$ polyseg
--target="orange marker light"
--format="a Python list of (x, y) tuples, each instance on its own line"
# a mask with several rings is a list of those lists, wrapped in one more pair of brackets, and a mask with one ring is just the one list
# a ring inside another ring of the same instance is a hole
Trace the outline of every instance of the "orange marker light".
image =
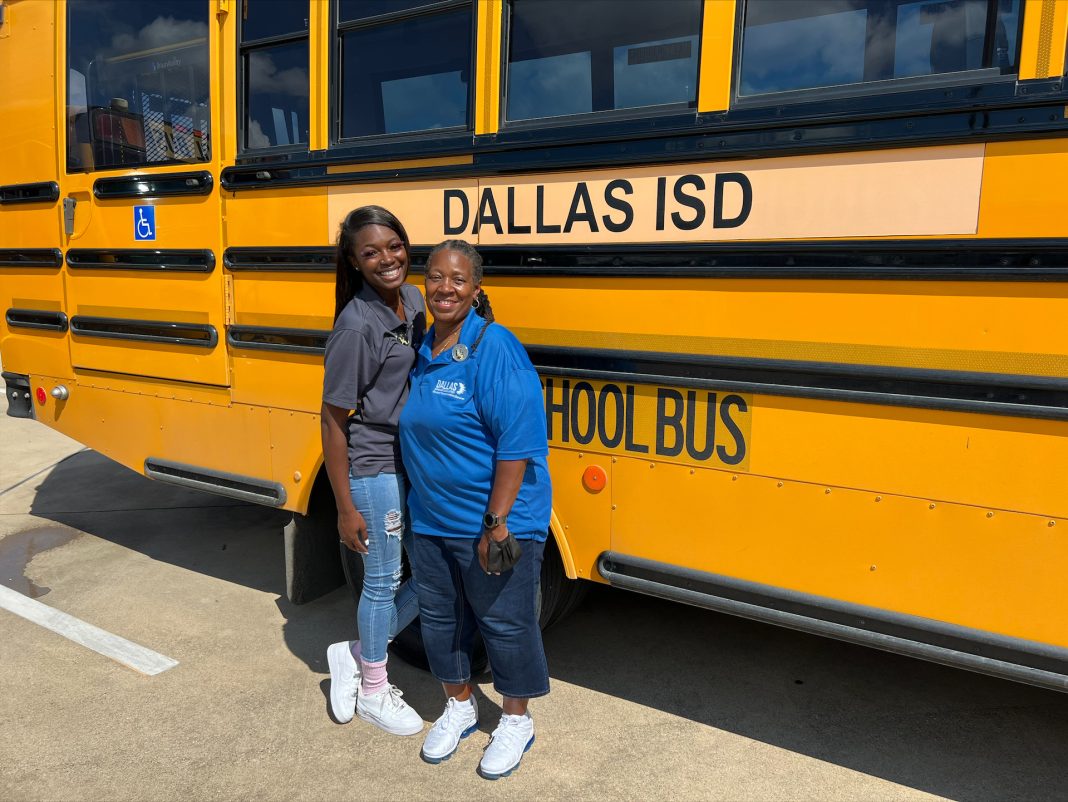
[(606, 471), (598, 465), (590, 465), (584, 471), (582, 477), (582, 481), (585, 488), (592, 493), (597, 493), (601, 491), (605, 488), (607, 481)]

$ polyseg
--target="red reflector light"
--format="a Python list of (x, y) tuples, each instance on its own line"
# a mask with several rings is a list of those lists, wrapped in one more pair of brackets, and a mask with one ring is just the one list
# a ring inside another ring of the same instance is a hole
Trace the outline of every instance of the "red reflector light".
[(38, 387), (35, 394), (37, 402), (41, 405), (45, 404), (47, 399), (47, 395), (45, 391), (42, 387)]
[(582, 482), (587, 491), (594, 493), (599, 493), (605, 488), (607, 481), (607, 476), (605, 470), (599, 466), (595, 465), (591, 465), (584, 470), (582, 477)]

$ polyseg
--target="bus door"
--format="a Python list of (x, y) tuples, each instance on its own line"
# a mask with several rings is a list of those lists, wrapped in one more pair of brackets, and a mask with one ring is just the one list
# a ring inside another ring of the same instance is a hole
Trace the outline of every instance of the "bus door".
[(218, 39), (212, 4), (169, 1), (121, 4), (108, 11), (92, 0), (69, 0), (60, 41), (66, 43), (65, 159), (62, 194), (71, 362), (79, 371), (100, 371), (211, 385), (229, 385), (225, 341), (226, 303), (219, 255), (221, 238), (220, 203), (216, 188), (218, 148), (213, 138), (211, 46)]
[[(0, 349), (4, 354), (4, 374), (67, 376), (69, 372), (66, 311), (63, 302), (63, 283), (59, 245), (59, 194), (54, 123), (56, 112), (52, 80), (55, 58), (54, 4), (23, 1), (4, 3), (0, 31), (0, 75), (20, 77), (6, 82), (1, 99), (4, 124), (0, 126), (0, 304)], [(31, 404), (25, 379), (8, 375), (9, 405), (12, 414), (29, 416)]]

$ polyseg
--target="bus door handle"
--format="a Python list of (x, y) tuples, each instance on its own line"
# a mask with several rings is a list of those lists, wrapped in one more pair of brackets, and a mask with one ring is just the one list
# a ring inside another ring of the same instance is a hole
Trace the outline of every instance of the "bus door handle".
[(74, 230), (75, 212), (77, 201), (74, 197), (66, 197), (63, 200), (64, 230), (67, 237), (72, 237)]
[(80, 238), (85, 232), (88, 227), (92, 213), (93, 206), (89, 192), (80, 190), (69, 192), (62, 202), (63, 213), (64, 231), (68, 240), (74, 240)]

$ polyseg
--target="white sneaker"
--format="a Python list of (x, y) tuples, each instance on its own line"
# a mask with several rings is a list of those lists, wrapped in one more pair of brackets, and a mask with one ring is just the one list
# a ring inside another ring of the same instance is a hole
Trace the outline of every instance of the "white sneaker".
[(460, 740), (466, 738), (476, 730), (478, 725), (477, 705), (473, 693), (469, 699), (461, 702), (453, 697), (448, 699), (443, 715), (433, 724), (424, 741), (420, 756), (426, 763), (437, 764), (450, 758), (457, 748)]
[(396, 686), (388, 685), (385, 690), (373, 695), (359, 694), (355, 712), (362, 719), (369, 722), (391, 734), (405, 736), (415, 735), (422, 731), (424, 723), (421, 717), (406, 703), (402, 700), (402, 693)]
[(330, 709), (337, 723), (348, 723), (353, 717), (357, 702), (357, 697), (361, 676), (359, 664), (352, 656), (349, 641), (331, 644), (326, 652), (331, 680), (330, 691)]
[(518, 766), (524, 754), (533, 745), (535, 738), (533, 720), (527, 712), (523, 715), (502, 715), (499, 725), (492, 734), (491, 742), (485, 751), (478, 768), (478, 774), (485, 779), (494, 780), (510, 775)]

